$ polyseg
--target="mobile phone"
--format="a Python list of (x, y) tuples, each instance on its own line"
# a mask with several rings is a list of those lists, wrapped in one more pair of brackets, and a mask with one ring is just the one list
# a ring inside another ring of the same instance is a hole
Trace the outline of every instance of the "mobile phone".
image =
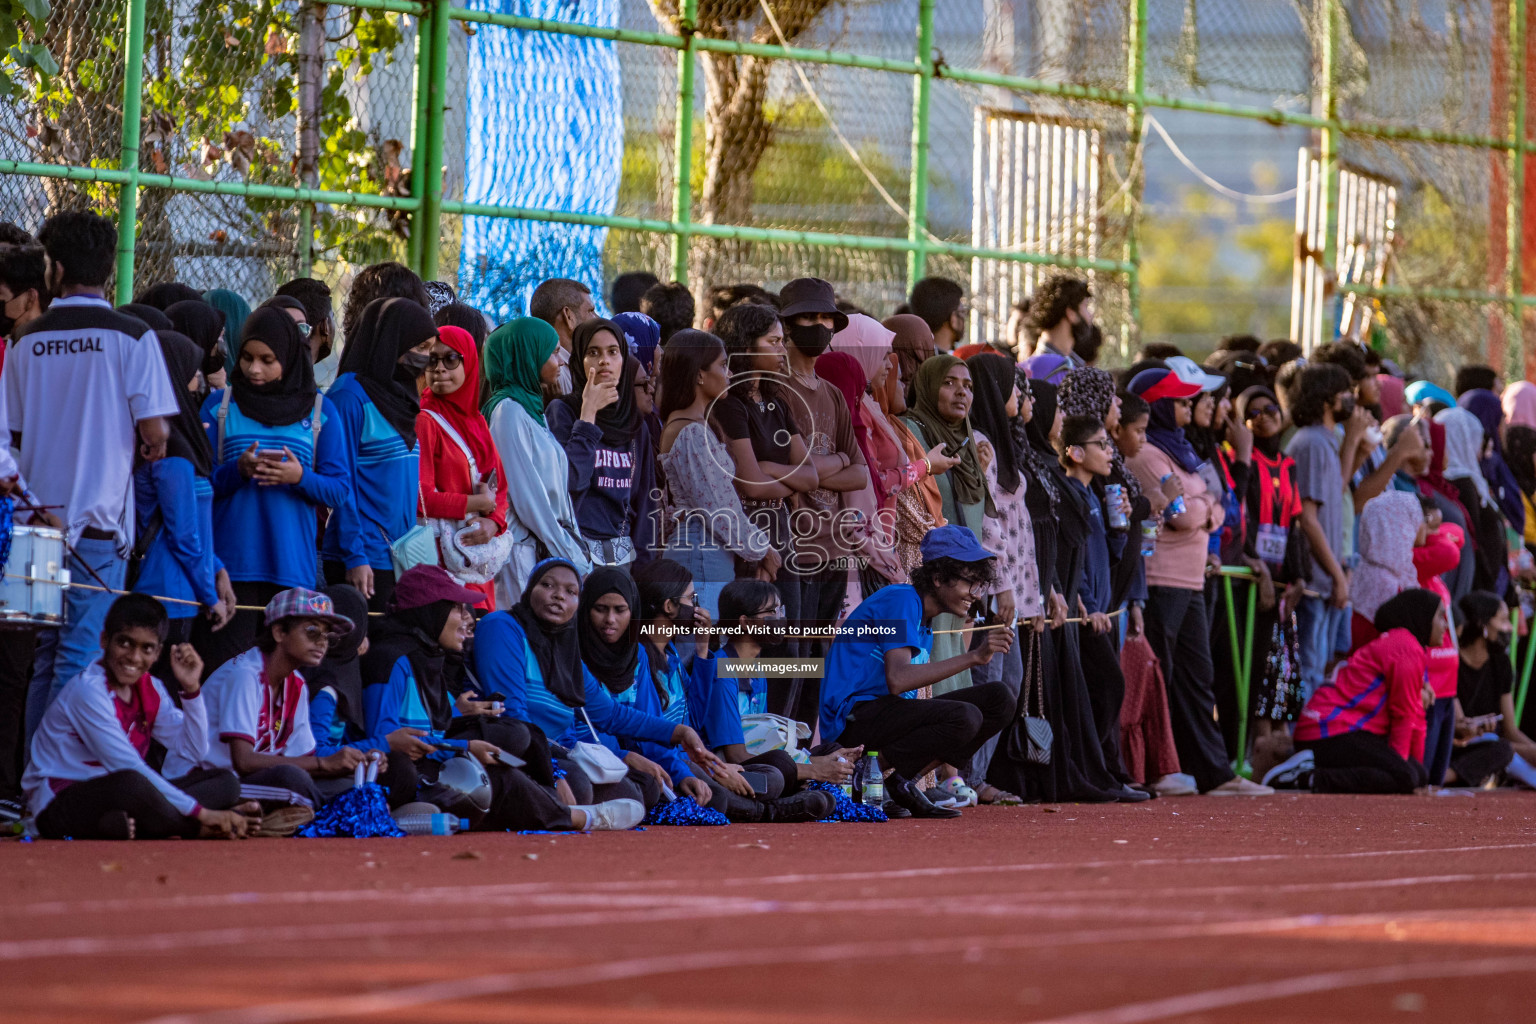
[(262, 449), (258, 451), (258, 458), (277, 461), (286, 461), (286, 453), (281, 449)]
[(766, 795), (767, 789), (767, 778), (757, 772), (743, 773), (755, 795)]
[(483, 702), (500, 703), (504, 703), (506, 699), (506, 695), (498, 691), (475, 699)]
[(492, 491), (496, 490), (498, 486), (496, 470), (493, 468), (483, 481)]
[(960, 454), (971, 441), (971, 438), (968, 434), (959, 445), (948, 445), (945, 449), (945, 453), (947, 457), (953, 458)]

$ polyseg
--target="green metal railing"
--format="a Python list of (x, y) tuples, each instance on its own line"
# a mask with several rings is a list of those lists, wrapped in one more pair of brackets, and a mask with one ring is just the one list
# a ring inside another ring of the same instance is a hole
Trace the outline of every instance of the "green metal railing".
[[(1536, 145), (1525, 133), (1527, 0), (1508, 0), (1512, 115), (1505, 131), (1477, 134), (1342, 119), (1338, 115), (1336, 42), (1343, 14), (1334, 0), (1320, 19), (1317, 113), (1304, 113), (1147, 92), (1148, 0), (1127, 0), (1125, 89), (1104, 88), (952, 66), (940, 60), (933, 43), (937, 0), (919, 0), (915, 53), (907, 59), (714, 38), (696, 32), (699, 0), (681, 0), (679, 34), (604, 27), (469, 9), (444, 0), (340, 0), (332, 6), (393, 12), (417, 18), (411, 195), (391, 196), (200, 179), (146, 172), (140, 160), (142, 82), (137, 74), (124, 75), (121, 151), (115, 168), (70, 167), (0, 159), (0, 173), (108, 183), (119, 187), (118, 298), (127, 299), (133, 291), (139, 193), (147, 188), (284, 201), (298, 206), (301, 237), (296, 252), (301, 268), (311, 266), (314, 205), (399, 211), (411, 216), (408, 262), (426, 278), (437, 277), (444, 215), (494, 216), (596, 226), (670, 236), (673, 275), (687, 281), (689, 240), (695, 237), (906, 253), (908, 283), (923, 275), (930, 255), (1089, 269), (1124, 280), (1133, 331), (1140, 308), (1140, 211), (1143, 173), (1138, 165), (1124, 199), (1126, 221), (1120, 259), (1078, 259), (934, 240), (928, 222), (931, 98), (936, 80), (1123, 108), (1132, 152), (1140, 145), (1145, 111), (1152, 109), (1187, 111), (1314, 130), (1324, 166), (1335, 170), (1343, 137), (1473, 148), (1509, 155), (1508, 264), (1503, 290), (1428, 289), (1341, 284), (1338, 289), (1366, 296), (1493, 304), (1519, 314), (1536, 296), (1525, 294), (1520, 266), (1526, 156)], [(672, 208), (669, 220), (473, 203), (451, 199), (443, 193), (449, 29), (453, 21), (675, 49), (678, 63)], [(905, 238), (694, 222), (692, 212), (695, 73), (700, 53), (732, 54), (913, 76), (913, 95), (907, 220)], [(147, 0), (126, 0), (124, 55), (127, 69), (143, 66)], [(1335, 247), (1336, 175), (1330, 174), (1324, 239)]]

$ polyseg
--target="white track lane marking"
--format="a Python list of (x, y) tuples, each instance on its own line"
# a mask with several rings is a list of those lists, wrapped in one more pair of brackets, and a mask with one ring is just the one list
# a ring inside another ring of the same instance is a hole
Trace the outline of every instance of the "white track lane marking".
[(1037, 1021), (1031, 1024), (1138, 1024), (1228, 1007), (1304, 995), (1377, 985), (1536, 972), (1536, 957), (1516, 957), (1512, 956), (1446, 963), (1442, 962), (1398, 964), (1344, 971), (1314, 974), (1193, 993)]
[[(1281, 933), (1298, 928), (1312, 928), (1331, 920), (1319, 914), (1197, 926), (1095, 930), (1052, 935), (951, 937), (883, 942), (842, 943), (799, 948), (724, 950), (630, 959), (535, 971), (491, 974), (349, 996), (326, 996), (224, 1010), (156, 1017), (144, 1024), (289, 1024), (296, 1021), (329, 1020), (392, 1012), (414, 1007), (535, 990), (564, 988), (651, 976), (748, 966), (878, 958), (908, 958), (966, 951), (1011, 950), (1035, 947), (1154, 941)], [(1317, 990), (1434, 976), (1434, 971), (1464, 970), (1467, 976), (1536, 970), (1536, 957), (1507, 957), (1447, 964), (1442, 961), (1312, 976), (1223, 990), (1234, 1003), (1279, 996), (1263, 994), (1239, 996), (1232, 993), (1259, 993), (1264, 987), (1302, 984), (1321, 985)], [(1090, 1024), (1088, 1020), (1066, 1018), (1057, 1024)], [(1157, 1003), (1129, 1008), (1146, 1014)], [(1114, 1024), (1119, 1018), (1107, 1017), (1092, 1024)], [(1124, 1018), (1125, 1024), (1158, 1016)], [(1199, 999), (1200, 993), (1178, 998)], [(1170, 1017), (1179, 1009), (1159, 1013)]]
[[(564, 887), (589, 892), (654, 891), (669, 888), (708, 886), (791, 885), (825, 882), (875, 881), (974, 874), (1246, 863), (1262, 863), (1286, 860), (1355, 859), (1536, 849), (1536, 842), (1440, 848), (1314, 853), (1241, 855), (1214, 857), (1019, 863), (995, 865), (964, 865), (865, 872), (777, 875), (758, 878), (692, 879), (661, 879), (557, 883), (535, 882), (463, 887), (442, 886), (408, 891), (332, 890), (289, 892), (248, 892), (126, 900), (50, 901), (28, 904), (4, 911), (8, 915), (54, 915), (236, 905), (328, 904), (342, 902), (393, 902), (419, 894), (430, 900), (453, 898), (474, 901), (542, 892), (558, 892)], [(1355, 883), (1337, 883), (1344, 889)]]

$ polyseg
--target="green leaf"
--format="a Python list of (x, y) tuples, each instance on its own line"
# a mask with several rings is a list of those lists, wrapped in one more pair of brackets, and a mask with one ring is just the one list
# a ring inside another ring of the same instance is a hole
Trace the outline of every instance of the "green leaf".
[(20, 0), (21, 5), (29, 16), (36, 30), (41, 34), (41, 30), (48, 17), (50, 10), (48, 0)]
[(59, 75), (60, 67), (46, 47), (40, 43), (29, 44), (27, 49), (32, 61), (40, 72), (49, 77)]

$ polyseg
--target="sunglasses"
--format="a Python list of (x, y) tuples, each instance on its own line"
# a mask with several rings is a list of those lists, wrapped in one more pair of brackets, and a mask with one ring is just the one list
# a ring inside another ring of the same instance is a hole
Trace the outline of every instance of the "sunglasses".
[(1262, 416), (1280, 416), (1280, 410), (1276, 405), (1270, 404), (1266, 404), (1258, 407), (1251, 407), (1247, 412), (1246, 418), (1250, 420), (1258, 418)]
[(306, 322), (300, 322), (296, 321), (295, 324), (302, 337), (307, 338), (312, 334), (312, 326)]
[(314, 644), (323, 644), (328, 645), (333, 642), (336, 636), (333, 632), (315, 624), (308, 624), (299, 629), (300, 635), (307, 641)]
[(426, 364), (428, 369), (440, 366), (448, 370), (456, 369), (463, 364), (463, 356), (456, 352), (451, 352), (443, 355), (435, 354), (430, 355)]

